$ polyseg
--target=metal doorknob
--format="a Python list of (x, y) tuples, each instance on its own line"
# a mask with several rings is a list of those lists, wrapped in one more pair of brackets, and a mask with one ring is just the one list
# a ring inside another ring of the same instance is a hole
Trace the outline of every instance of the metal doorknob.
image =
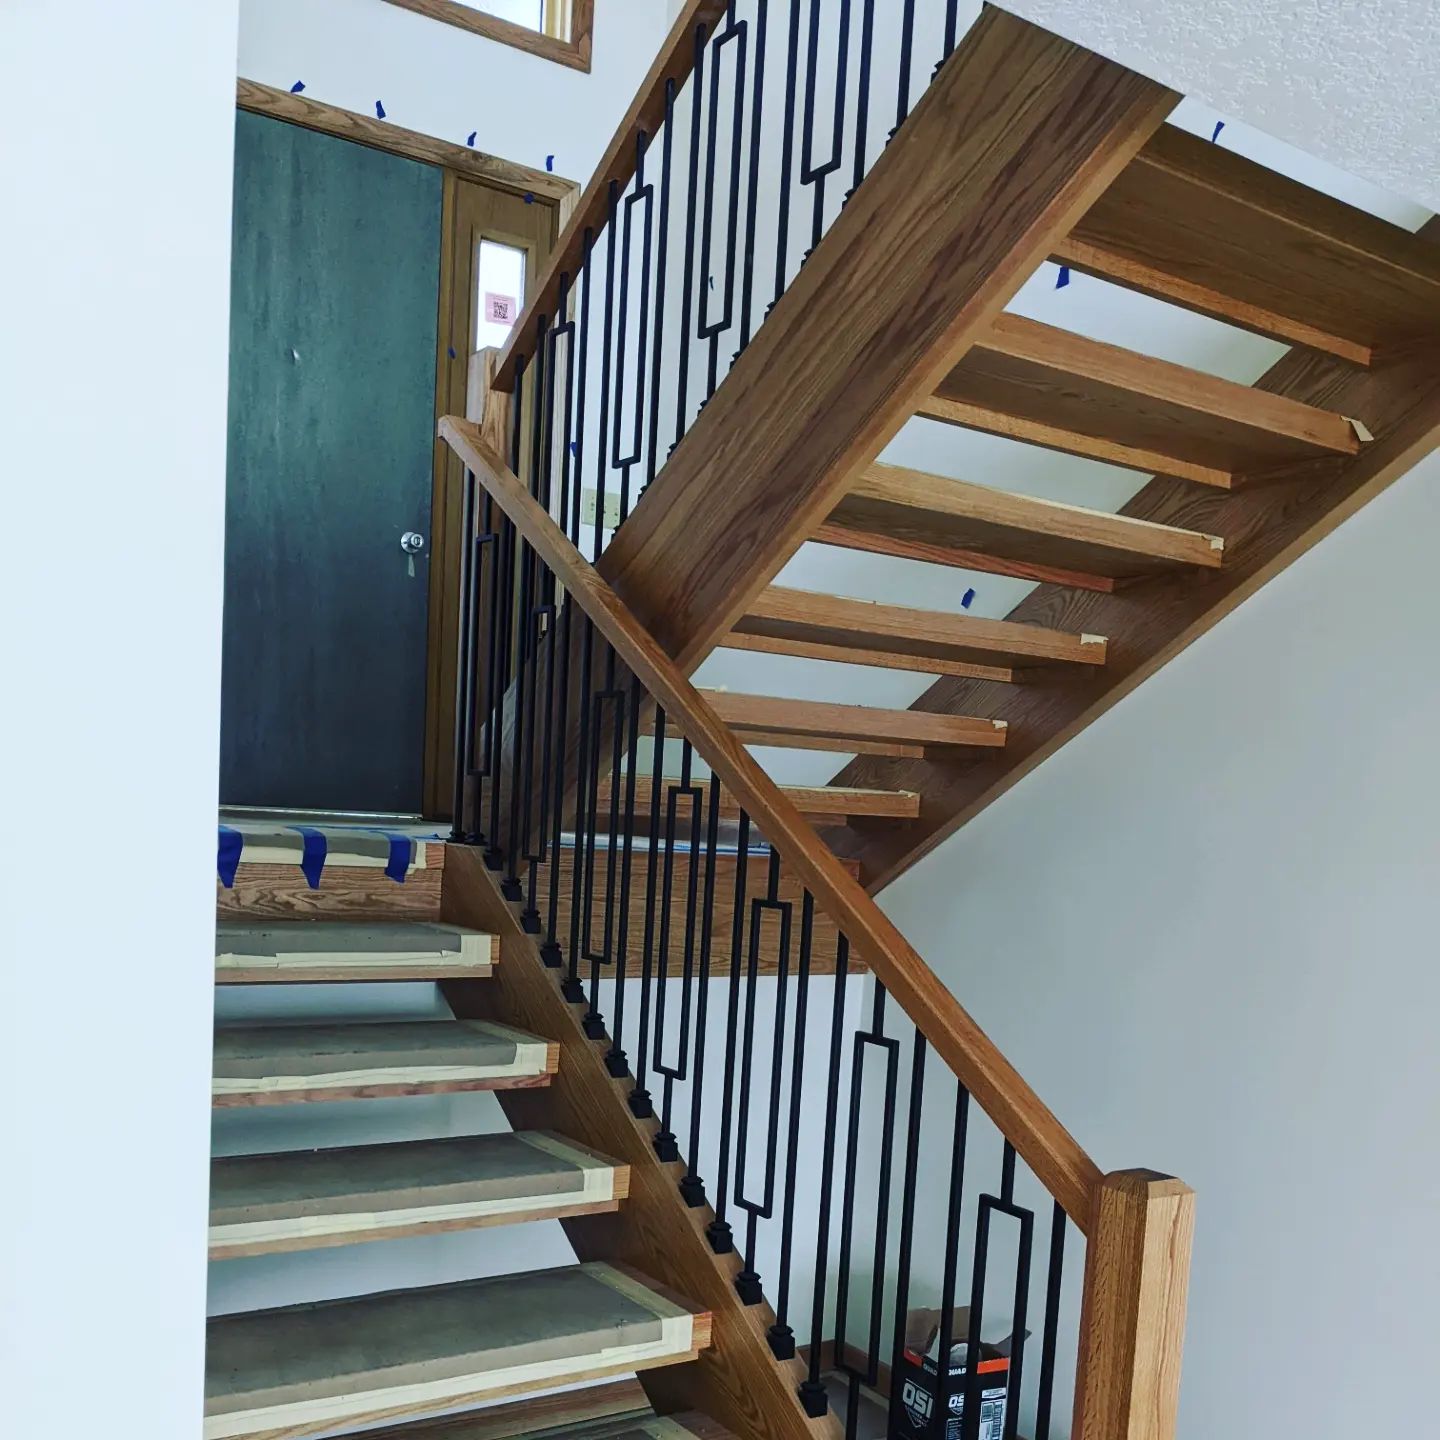
[(411, 530), (404, 533), (400, 539), (400, 549), (406, 554), (412, 556), (421, 552), (425, 545), (425, 537), (418, 532)]

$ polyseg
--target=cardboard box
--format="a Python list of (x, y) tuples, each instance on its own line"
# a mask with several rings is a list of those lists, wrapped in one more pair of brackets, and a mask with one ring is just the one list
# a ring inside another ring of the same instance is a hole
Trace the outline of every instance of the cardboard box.
[[(908, 1311), (904, 1350), (898, 1375), (891, 1382), (900, 1386), (901, 1401), (890, 1440), (961, 1440), (969, 1359), (967, 1352), (969, 1307), (960, 1307), (953, 1311), (949, 1362), (942, 1373), (939, 1354), (941, 1311), (932, 1308)], [(1003, 1440), (1012, 1337), (996, 1341), (981, 1341), (978, 1366), (980, 1407), (979, 1440)], [(943, 1431), (935, 1427), (934, 1413), (942, 1407), (946, 1415)]]

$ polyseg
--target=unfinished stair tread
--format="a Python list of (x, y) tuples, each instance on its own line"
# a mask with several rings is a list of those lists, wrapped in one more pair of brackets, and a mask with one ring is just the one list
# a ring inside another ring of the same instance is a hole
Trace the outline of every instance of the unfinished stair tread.
[(276, 865), (301, 865), (305, 858), (307, 841), (314, 855), (323, 844), (324, 867), (389, 870), (403, 859), (406, 872), (428, 868), (443, 862), (443, 843), (393, 832), (366, 829), (361, 827), (290, 825), (260, 821), (226, 819), (220, 828), (240, 837), (239, 866)]
[(941, 551), (954, 563), (982, 570), (1004, 566), (1009, 574), (1023, 568), (1029, 578), (1065, 585), (1075, 578), (1100, 577), (1111, 582), (1160, 573), (1183, 565), (1217, 569), (1223, 562), (1223, 542), (1219, 537), (1040, 499), (898, 467), (872, 465), (832, 513), (817, 539), (843, 545), (860, 536), (865, 548), (882, 549), (891, 541), (912, 558), (936, 559)]
[(215, 1029), (213, 1099), (215, 1105), (247, 1105), (521, 1087), (547, 1084), (558, 1063), (558, 1045), (490, 1021), (437, 1019), (412, 1021), (222, 1025)]
[(1103, 636), (1073, 634), (1041, 627), (773, 586), (763, 592), (724, 643), (730, 647), (763, 649), (792, 655), (1004, 681), (1012, 680), (1016, 668), (1062, 664), (1104, 664), (1106, 648)]
[[(893, 791), (824, 785), (820, 786), (780, 786), (781, 791), (812, 824), (843, 824), (856, 819), (905, 820), (919, 817), (920, 795), (910, 791)], [(695, 806), (679, 779), (663, 779), (660, 818), (662, 827), (666, 824), (670, 793), (675, 793), (676, 829), (687, 836)], [(638, 828), (646, 828), (653, 805), (654, 787), (652, 776), (635, 776), (633, 817)], [(601, 831), (609, 830), (613, 790), (609, 776), (597, 784), (596, 819)], [(727, 788), (720, 787), (720, 820), (731, 822), (738, 820), (742, 808)], [(709, 780), (701, 777), (688, 788), (700, 796), (701, 825), (707, 820), (710, 790)], [(627, 789), (623, 776), (620, 781), (620, 805), (627, 804)]]
[(590, 1264), (217, 1317), (207, 1325), (205, 1438), (211, 1440), (280, 1440), (403, 1415), (434, 1413), (495, 1397), (690, 1360), (710, 1344), (709, 1315), (634, 1272), (605, 1264)]
[[(511, 1440), (520, 1434), (542, 1440), (736, 1440), (731, 1431), (698, 1410), (658, 1417), (646, 1406), (642, 1389), (634, 1406), (597, 1417), (586, 1414), (589, 1389), (583, 1388), (536, 1399), (523, 1399), (439, 1419), (408, 1422), (365, 1432), (366, 1440)], [(552, 1414), (541, 1413), (541, 1407), (553, 1407)], [(607, 1391), (624, 1382), (612, 1382)], [(570, 1402), (567, 1419), (566, 1400)]]
[(629, 1191), (629, 1167), (547, 1132), (514, 1132), (217, 1158), (211, 1164), (210, 1255), (217, 1258), (305, 1249), (430, 1232), (614, 1210)]
[(1016, 315), (1002, 314), (920, 407), (918, 414), (1141, 470), (1227, 488), (1237, 476), (1326, 456), (1354, 454), (1361, 443), (1347, 418), (1280, 395), (1239, 384)]
[(487, 977), (499, 952), (492, 936), (478, 931), (433, 922), (357, 923), (338, 921), (300, 920), (295, 921), (221, 922), (216, 926), (216, 983), (228, 984), (360, 981), (388, 981)]
[(918, 758), (932, 757), (968, 747), (1000, 748), (1005, 744), (1005, 722), (989, 719), (717, 691), (701, 689), (700, 693), (745, 744)]
[(1372, 350), (1405, 344), (1440, 332), (1440, 247), (1406, 230), (1274, 172), (1241, 155), (1169, 124), (1160, 127), (1055, 251), (1059, 259), (1100, 277), (1291, 343), (1308, 345), (1365, 364)]

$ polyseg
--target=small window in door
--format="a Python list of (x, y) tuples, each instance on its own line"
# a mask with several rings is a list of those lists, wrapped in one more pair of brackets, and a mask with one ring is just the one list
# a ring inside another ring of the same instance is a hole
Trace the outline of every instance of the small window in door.
[(504, 347), (524, 305), (526, 273), (526, 253), (524, 249), (489, 239), (481, 239), (478, 246), (477, 269), (475, 350)]
[(591, 69), (591, 45), (594, 0), (389, 0), (393, 4), (554, 61), (587, 72)]

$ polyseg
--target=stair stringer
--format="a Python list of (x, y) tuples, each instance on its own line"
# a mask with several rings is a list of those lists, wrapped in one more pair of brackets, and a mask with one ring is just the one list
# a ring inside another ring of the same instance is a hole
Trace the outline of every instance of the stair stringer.
[(619, 1211), (561, 1221), (579, 1259), (631, 1264), (711, 1311), (713, 1342), (696, 1362), (648, 1371), (639, 1377), (652, 1405), (660, 1415), (702, 1409), (737, 1435), (768, 1440), (840, 1440), (841, 1428), (833, 1415), (815, 1419), (806, 1416), (796, 1392), (806, 1373), (799, 1360), (776, 1361), (765, 1337), (776, 1316), (767, 1304), (743, 1305), (733, 1283), (742, 1266), (738, 1254), (714, 1255), (705, 1237), (705, 1226), (716, 1217), (709, 1206), (687, 1207), (678, 1189), (685, 1165), (659, 1161), (652, 1146), (659, 1121), (634, 1117), (626, 1103), (629, 1081), (610, 1076), (603, 1061), (611, 1040), (587, 1038), (581, 1024), (582, 1007), (569, 1004), (560, 993), (561, 971), (544, 967), (537, 941), (520, 926), (518, 907), (507, 901), (478, 849), (452, 846), (447, 857), (441, 912), (444, 921), (487, 930), (498, 938), (501, 960), (491, 978), (442, 982), (444, 996), (458, 1018), (501, 1019), (559, 1044), (559, 1071), (546, 1091), (510, 1092), (497, 1096), (512, 1127), (553, 1130), (631, 1165), (630, 1195)]

